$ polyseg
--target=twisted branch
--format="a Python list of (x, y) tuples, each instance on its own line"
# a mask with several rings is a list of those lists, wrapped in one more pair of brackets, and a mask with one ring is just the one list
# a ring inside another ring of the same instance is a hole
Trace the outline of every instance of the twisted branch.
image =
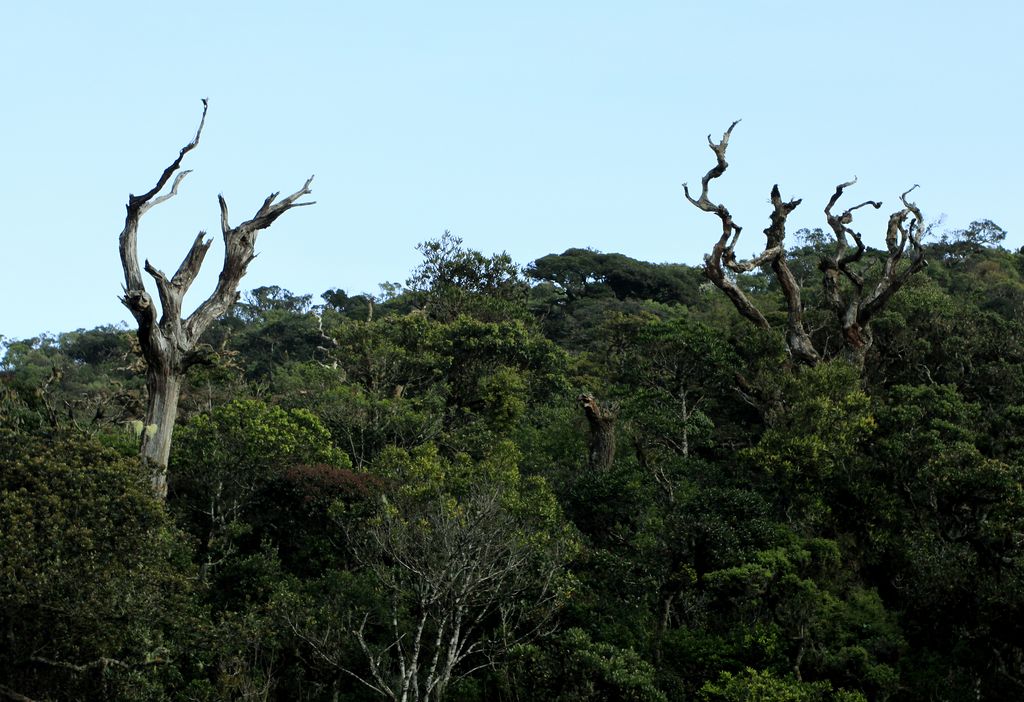
[[(225, 246), (225, 257), (221, 273), (215, 290), (184, 323), (185, 338), (189, 344), (195, 343), (213, 320), (227, 312), (238, 299), (238, 286), (248, 266), (256, 256), (254, 249), (259, 231), (267, 228), (283, 214), (293, 208), (315, 204), (315, 201), (297, 202), (298, 199), (312, 192), (310, 186), (314, 176), (310, 176), (301, 188), (278, 203), (273, 202), (280, 193), (272, 193), (252, 218), (234, 227), (229, 226), (228, 208), (225, 198), (219, 194), (222, 234)], [(182, 266), (186, 271), (189, 283), (195, 276), (210, 243), (205, 243), (201, 252), (195, 250), (203, 235), (200, 235)]]
[(739, 313), (759, 327), (766, 329), (770, 328), (767, 319), (730, 277), (726, 270), (735, 273), (743, 273), (766, 266), (771, 267), (780, 283), (787, 303), (788, 316), (787, 327), (787, 345), (796, 360), (812, 365), (819, 360), (803, 322), (803, 313), (799, 287), (786, 263), (784, 244), (786, 218), (801, 203), (799, 199), (783, 201), (777, 185), (771, 191), (772, 212), (769, 227), (765, 229), (766, 245), (762, 253), (746, 261), (736, 261), (735, 248), (742, 228), (734, 222), (727, 208), (722, 204), (716, 204), (709, 199), (709, 183), (724, 174), (728, 166), (725, 156), (731, 134), (738, 121), (733, 122), (717, 144), (708, 136), (708, 144), (716, 156), (716, 164), (703, 176), (701, 194), (697, 199), (691, 196), (687, 184), (683, 185), (685, 196), (690, 203), (703, 211), (715, 214), (722, 221), (722, 234), (709, 255), (705, 256), (705, 273), (711, 282), (725, 293)]
[[(865, 351), (871, 345), (870, 320), (905, 283), (926, 264), (921, 243), (923, 217), (918, 207), (906, 198), (916, 185), (899, 196), (904, 207), (890, 216), (886, 232), (887, 255), (880, 278), (871, 294), (864, 295), (865, 278), (854, 266), (862, 260), (866, 250), (861, 234), (852, 228), (854, 212), (865, 207), (881, 208), (882, 202), (867, 200), (834, 215), (833, 210), (847, 189), (857, 182), (856, 178), (839, 184), (824, 209), (826, 220), (835, 237), (835, 254), (824, 256), (818, 267), (822, 270), (825, 299), (840, 320), (846, 349), (856, 363), (863, 364)], [(710, 182), (723, 174), (728, 167), (725, 154), (735, 121), (717, 144), (708, 138), (709, 144), (716, 156), (716, 164), (702, 179), (702, 189), (699, 198), (694, 198), (684, 183), (684, 192), (690, 203), (703, 211), (715, 214), (722, 222), (722, 234), (709, 255), (705, 256), (705, 272), (709, 279), (727, 295), (741, 315), (763, 328), (769, 327), (765, 317), (729, 277), (727, 273), (745, 273), (759, 268), (770, 267), (782, 291), (787, 307), (786, 343), (791, 355), (803, 364), (814, 365), (822, 358), (814, 347), (804, 321), (800, 287), (787, 264), (784, 245), (786, 219), (800, 203), (799, 199), (783, 200), (776, 184), (771, 191), (772, 210), (769, 227), (764, 230), (766, 244), (762, 253), (744, 261), (736, 260), (734, 251), (741, 229), (724, 206), (711, 201), (708, 194)], [(842, 280), (847, 280), (854, 291), (847, 301), (842, 292)], [(900, 266), (909, 251), (910, 266)]]
[(702, 189), (699, 198), (695, 199), (690, 194), (687, 183), (683, 183), (684, 195), (691, 204), (703, 211), (714, 214), (722, 221), (722, 234), (709, 255), (705, 256), (705, 272), (710, 281), (726, 294), (740, 313), (756, 325), (765, 329), (771, 328), (768, 321), (752, 302), (726, 273), (725, 268), (738, 272), (753, 269), (755, 261), (757, 266), (764, 265), (770, 256), (778, 254), (766, 251), (751, 262), (751, 267), (744, 269), (744, 265), (735, 261), (734, 249), (742, 228), (734, 222), (730, 213), (724, 205), (713, 203), (709, 198), (709, 183), (724, 174), (728, 166), (725, 156), (731, 134), (739, 120), (732, 123), (718, 143), (712, 142), (711, 135), (707, 137), (709, 146), (716, 156), (716, 164), (703, 177), (701, 181)]

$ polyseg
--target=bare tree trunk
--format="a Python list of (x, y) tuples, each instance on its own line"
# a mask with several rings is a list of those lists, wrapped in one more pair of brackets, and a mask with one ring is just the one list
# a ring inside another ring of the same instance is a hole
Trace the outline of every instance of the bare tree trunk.
[[(159, 431), (160, 427), (173, 427), (176, 419), (182, 377), (179, 373), (170, 368), (150, 365), (147, 370), (147, 385), (148, 399), (146, 413), (146, 426), (142, 436), (140, 452), (144, 460), (151, 466), (168, 466), (172, 431)], [(154, 494), (161, 499), (165, 498), (167, 493), (167, 478), (166, 471), (155, 471), (152, 476)]]
[(590, 393), (580, 394), (578, 400), (586, 415), (589, 426), (588, 457), (588, 467), (593, 471), (603, 472), (609, 470), (613, 464), (615, 452), (615, 431), (617, 412), (615, 407), (602, 407)]
[[(267, 228), (282, 214), (292, 208), (313, 203), (295, 201), (310, 192), (312, 177), (296, 192), (275, 204), (278, 192), (269, 196), (253, 218), (233, 227), (229, 225), (227, 203), (222, 196), (218, 198), (221, 212), (221, 225), (225, 248), (224, 262), (215, 291), (185, 320), (181, 315), (183, 298), (197, 275), (212, 241), (201, 231), (171, 279), (147, 261), (140, 267), (137, 249), (139, 220), (147, 210), (176, 196), (180, 184), (190, 171), (177, 173), (167, 193), (158, 196), (179, 168), (185, 156), (197, 146), (205, 123), (208, 102), (204, 100), (202, 117), (194, 139), (181, 149), (175, 161), (164, 170), (154, 187), (141, 196), (129, 195), (125, 225), (119, 237), (119, 249), (125, 280), (123, 302), (137, 321), (140, 346), (147, 369), (148, 402), (140, 444), (140, 455), (151, 471), (153, 492), (160, 499), (165, 499), (167, 492), (167, 466), (182, 380), (189, 366), (209, 360), (210, 350), (199, 345), (199, 339), (213, 321), (227, 312), (237, 299), (239, 284), (255, 254), (254, 245), (259, 231)], [(141, 270), (152, 276), (157, 286), (161, 313), (158, 321), (155, 301), (145, 289)]]

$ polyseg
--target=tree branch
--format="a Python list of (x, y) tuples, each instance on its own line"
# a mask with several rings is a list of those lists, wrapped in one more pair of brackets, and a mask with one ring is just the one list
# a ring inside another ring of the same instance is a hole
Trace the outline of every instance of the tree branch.
[[(832, 230), (836, 240), (836, 252), (834, 256), (824, 256), (818, 266), (823, 274), (823, 286), (825, 298), (839, 318), (846, 347), (858, 354), (869, 343), (870, 335), (859, 325), (858, 316), (864, 282), (863, 277), (849, 267), (860, 260), (866, 250), (861, 235), (848, 226), (853, 222), (853, 212), (869, 204), (878, 210), (882, 203), (874, 201), (865, 201), (846, 210), (841, 215), (833, 215), (832, 210), (846, 189), (858, 182), (855, 176), (853, 180), (839, 184), (824, 210), (827, 222)], [(854, 288), (854, 294), (850, 300), (844, 303), (840, 283), (840, 275), (848, 279)], [(847, 253), (847, 235), (852, 237), (856, 245), (854, 251)]]
[(151, 297), (142, 287), (131, 290), (125, 289), (121, 298), (122, 303), (131, 311), (137, 322), (139, 327), (138, 335), (142, 352), (145, 357), (153, 343), (152, 331), (156, 325), (156, 309)]
[[(170, 192), (150, 202), (154, 196), (164, 187), (174, 173), (180, 166), (184, 157), (198, 145), (205, 122), (209, 102), (203, 98), (203, 112), (194, 138), (180, 150), (178, 157), (163, 171), (155, 186), (141, 196), (129, 195), (124, 229), (119, 238), (119, 247), (125, 279), (125, 290), (131, 292), (145, 289), (138, 261), (137, 246), (137, 236), (139, 221), (143, 213), (152, 207), (173, 197), (176, 193), (181, 182), (190, 171), (184, 171), (175, 178)], [(128, 307), (127, 296), (123, 300)], [(135, 310), (130, 307), (135, 315)]]
[(212, 239), (205, 239), (206, 231), (200, 231), (173, 277), (172, 284), (186, 292), (197, 275), (212, 242)]
[(777, 183), (772, 189), (771, 196), (773, 211), (770, 217), (771, 225), (764, 230), (769, 248), (777, 248), (779, 252), (771, 261), (771, 267), (782, 289), (787, 305), (787, 345), (794, 358), (808, 365), (814, 365), (820, 360), (803, 323), (803, 308), (799, 284), (788, 267), (783, 246), (786, 221), (790, 213), (801, 203), (801, 199), (782, 200)]
[[(716, 157), (716, 165), (709, 170), (701, 180), (702, 187), (700, 197), (695, 199), (691, 196), (686, 183), (683, 184), (684, 194), (688, 201), (700, 210), (717, 215), (722, 222), (722, 233), (711, 254), (705, 256), (705, 273), (711, 282), (724, 292), (742, 315), (761, 328), (768, 329), (770, 326), (766, 319), (727, 274), (725, 267), (741, 273), (743, 265), (736, 262), (733, 252), (742, 228), (734, 222), (727, 208), (723, 205), (713, 203), (708, 196), (710, 181), (724, 174), (728, 166), (725, 156), (731, 134), (739, 119), (731, 124), (724, 134), (720, 142), (716, 143), (708, 135), (708, 143)], [(767, 251), (757, 259), (766, 259)]]
[(708, 197), (709, 185), (710, 181), (721, 176), (729, 166), (725, 158), (729, 139), (734, 128), (741, 120), (735, 120), (724, 133), (722, 138), (717, 144), (713, 142), (710, 133), (707, 137), (708, 144), (716, 156), (717, 163), (701, 179), (702, 189), (700, 198), (695, 200), (690, 196), (687, 184), (683, 184), (685, 195), (692, 204), (705, 211), (718, 214), (721, 207), (711, 202)]
[[(192, 172), (191, 170), (184, 170), (175, 177), (170, 191), (157, 197), (153, 200), (140, 205), (139, 212), (140, 216), (153, 207), (166, 201), (177, 195), (178, 189), (180, 184), (186, 176)], [(197, 140), (189, 145), (193, 147), (197, 144)], [(205, 117), (205, 107), (204, 109), (204, 119)]]
[[(238, 296), (237, 289), (249, 263), (255, 258), (254, 248), (259, 231), (267, 228), (283, 214), (292, 208), (315, 204), (315, 201), (297, 203), (302, 196), (311, 193), (310, 185), (314, 176), (310, 176), (299, 190), (274, 205), (277, 193), (269, 195), (254, 217), (232, 228), (229, 224), (227, 203), (223, 196), (218, 196), (221, 214), (221, 225), (225, 248), (224, 264), (215, 290), (189, 317), (184, 324), (188, 343), (195, 343), (213, 320), (227, 312)], [(205, 254), (205, 249), (194, 257), (200, 262)], [(198, 246), (201, 236), (192, 247)], [(187, 261), (193, 258), (191, 251)]]
[[(905, 207), (890, 216), (886, 236), (888, 255), (885, 262), (882, 275), (874, 291), (860, 306), (858, 320), (863, 327), (911, 277), (927, 265), (921, 241), (923, 229), (923, 215), (916, 204), (906, 199), (909, 193), (920, 186), (916, 185), (901, 194), (900, 199)], [(900, 272), (898, 265), (907, 251), (908, 242), (911, 250), (910, 264)]]
[(84, 664), (76, 664), (64, 661), (48, 659), (40, 656), (31, 656), (28, 660), (34, 663), (65, 669), (78, 673), (83, 673), (96, 668), (119, 667), (129, 669), (148, 667), (166, 664), (166, 660), (162, 658), (156, 658), (138, 663), (128, 663), (117, 659), (106, 657), (101, 657)]
[[(164, 187), (172, 174), (179, 168), (184, 157), (198, 145), (205, 122), (208, 108), (208, 99), (202, 98), (203, 110), (200, 122), (195, 135), (191, 142), (186, 145), (180, 150), (179, 155), (172, 164), (164, 170), (154, 187), (141, 196), (129, 196), (129, 207), (137, 202), (140, 207), (146, 203)], [(189, 171), (178, 175), (172, 187), (172, 195), (180, 181)], [(158, 202), (166, 200), (167, 196), (162, 199), (158, 198)]]
[(175, 297), (171, 288), (171, 284), (163, 272), (153, 267), (147, 258), (144, 263), (144, 270), (153, 277), (157, 287), (162, 310), (161, 325), (165, 324), (168, 320), (176, 316), (177, 308)]
[[(853, 359), (863, 361), (863, 352), (871, 343), (870, 331), (866, 327), (869, 320), (907, 280), (925, 265), (920, 239), (923, 219), (919, 209), (906, 198), (913, 188), (900, 195), (904, 208), (891, 215), (886, 233), (887, 256), (881, 277), (874, 291), (866, 300), (863, 296), (864, 278), (852, 265), (862, 260), (866, 250), (861, 235), (851, 228), (855, 211), (868, 206), (879, 209), (881, 202), (868, 200), (852, 206), (837, 215), (833, 211), (846, 189), (856, 183), (856, 178), (838, 185), (825, 207), (826, 219), (835, 237), (835, 256), (824, 256), (820, 263), (826, 302), (840, 318), (846, 348), (855, 352)], [(782, 200), (777, 184), (771, 191), (771, 223), (764, 231), (766, 242), (763, 252), (745, 261), (735, 260), (735, 248), (741, 230), (724, 206), (709, 200), (710, 181), (723, 175), (728, 167), (725, 157), (734, 122), (717, 144), (708, 138), (709, 145), (716, 156), (716, 163), (702, 179), (701, 194), (695, 198), (684, 183), (684, 193), (689, 202), (703, 211), (715, 214), (722, 221), (722, 232), (711, 253), (705, 256), (705, 272), (711, 282), (723, 291), (741, 314), (761, 328), (770, 328), (767, 320), (727, 273), (744, 273), (770, 266), (786, 301), (787, 313), (786, 343), (791, 355), (800, 362), (814, 366), (822, 357), (815, 348), (805, 324), (800, 285), (788, 266), (784, 245), (786, 221), (789, 215), (800, 203), (800, 199)], [(854, 295), (848, 300), (843, 299), (841, 283), (844, 278), (854, 287)], [(909, 248), (911, 261), (909, 266), (900, 269), (900, 263)]]

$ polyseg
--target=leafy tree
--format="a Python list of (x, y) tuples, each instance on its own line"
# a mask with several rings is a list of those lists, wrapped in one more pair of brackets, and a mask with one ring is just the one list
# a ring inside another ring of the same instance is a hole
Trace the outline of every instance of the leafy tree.
[(346, 317), (362, 321), (372, 321), (374, 300), (372, 296), (364, 294), (348, 295), (344, 290), (335, 288), (328, 290), (321, 294), (325, 307)]
[(173, 503), (182, 520), (198, 539), (203, 574), (208, 575), (241, 547), (251, 530), (259, 497), (293, 466), (322, 463), (345, 469), (350, 465), (346, 456), (331, 445), (327, 430), (317, 418), (307, 411), (299, 409), (288, 411), (253, 400), (238, 400), (206, 414), (198, 415), (180, 429), (178, 442), (172, 458), (175, 471), (173, 487)]
[(412, 314), (384, 316), (367, 323), (345, 320), (332, 329), (333, 344), (329, 364), (295, 365), (279, 370), (273, 389), (288, 406), (310, 406), (324, 419), (336, 443), (348, 452), (356, 466), (364, 466), (389, 444), (407, 449), (433, 440), (455, 452), (464, 451), (480, 455), (501, 439), (511, 437), (528, 417), (525, 410), (529, 404), (542, 403), (567, 389), (565, 353), (520, 321), (486, 322), (463, 316), (448, 323)]
[(837, 361), (819, 368), (807, 369), (785, 378), (780, 393), (780, 402), (767, 415), (768, 426), (757, 445), (743, 452), (760, 469), (764, 493), (773, 496), (780, 516), (784, 515), (791, 524), (802, 527), (822, 526), (833, 524), (832, 509), (841, 504), (838, 499), (851, 483), (856, 483), (861, 460), (860, 447), (867, 443), (876, 424), (871, 412), (870, 399), (858, 387), (858, 368)]
[(425, 259), (413, 272), (406, 285), (417, 301), (417, 306), (433, 318), (450, 322), (462, 313), (489, 321), (523, 316), (527, 287), (519, 268), (505, 252), (488, 257), (478, 251), (462, 248), (463, 240), (446, 230), (441, 237), (421, 243), (417, 248)]
[[(575, 549), (572, 532), (563, 521), (555, 499), (541, 478), (523, 478), (516, 464), (518, 458), (511, 445), (499, 445), (488, 459), (476, 463), (463, 456), (453, 461), (444, 460), (433, 447), (425, 446), (411, 453), (395, 450), (383, 453), (373, 471), (394, 486), (371, 519), (355, 527), (361, 531), (353, 536), (356, 557), (373, 587), (376, 605), (362, 611), (349, 600), (340, 610), (292, 623), (319, 658), (332, 663), (387, 700), (441, 699), (451, 684), (473, 672), (496, 667), (512, 648), (544, 631), (563, 594), (563, 567)], [(352, 670), (334, 652), (339, 631), (352, 638), (366, 658), (360, 670)]]
[(647, 263), (616, 253), (603, 253), (590, 249), (572, 248), (560, 254), (551, 254), (538, 259), (529, 266), (527, 272), (530, 277), (540, 281), (549, 281), (571, 303), (585, 297), (606, 297), (610, 294), (619, 300), (632, 299), (652, 300), (661, 303), (680, 303), (692, 306), (697, 300), (700, 275), (698, 270), (684, 265)]
[[(875, 444), (876, 455), (897, 490), (897, 497), (882, 514), (890, 520), (876, 528), (873, 554), (881, 582), (891, 589), (890, 596), (904, 612), (904, 622), (913, 655), (907, 669), (932, 671), (916, 681), (923, 700), (932, 688), (927, 677), (948, 679), (950, 699), (967, 699), (979, 689), (995, 698), (1010, 695), (1020, 682), (1011, 663), (1022, 659), (1020, 620), (1014, 614), (1024, 609), (1020, 595), (1024, 569), (1019, 536), (1024, 520), (1021, 466), (986, 457), (977, 449), (985, 430), (979, 406), (965, 401), (953, 386), (897, 386), (878, 414), (880, 436)], [(969, 640), (986, 640), (985, 649), (962, 645)], [(914, 432), (898, 431), (902, 426), (914, 426)]]
[(989, 219), (971, 221), (966, 229), (943, 233), (939, 242), (939, 246), (946, 249), (944, 259), (961, 259), (989, 248), (999, 247), (1005, 239), (1007, 232)]
[(718, 681), (706, 684), (701, 691), (701, 700), (708, 702), (809, 702), (864, 702), (866, 698), (857, 693), (840, 690), (833, 691), (832, 687), (827, 682), (805, 683), (795, 680), (777, 676), (770, 672), (747, 668), (740, 674), (723, 673)]
[(659, 453), (688, 459), (694, 449), (711, 442), (714, 427), (711, 416), (722, 402), (732, 383), (731, 373), (738, 361), (729, 347), (710, 326), (687, 318), (664, 320), (646, 314), (641, 317), (617, 317), (609, 323), (606, 361), (622, 401), (624, 417), (634, 431), (634, 441), (642, 463), (652, 467), (660, 481)]
[[(310, 295), (296, 295), (277, 286), (266, 286), (247, 292), (229, 312), (214, 322), (202, 339), (217, 351), (209, 357), (207, 364), (190, 374), (191, 379), (213, 371), (230, 369), (238, 371), (243, 380), (258, 386), (266, 382), (276, 367), (293, 362), (307, 362), (324, 357), (321, 346), (325, 341), (321, 319), (312, 305)], [(189, 399), (187, 392), (198, 384), (194, 381), (186, 389), (185, 402)]]
[(619, 648), (609, 643), (594, 641), (586, 631), (572, 627), (546, 645), (524, 647), (519, 651), (515, 669), (510, 677), (516, 686), (516, 691), (524, 699), (550, 700), (554, 702), (580, 702), (598, 699), (613, 702), (664, 702), (666, 696), (657, 686), (654, 667), (634, 650)]
[(137, 462), (84, 437), (54, 440), (12, 425), (10, 412), (0, 412), (0, 563), (0, 628), (4, 633), (4, 645), (0, 649), (0, 694), (12, 699), (70, 699), (152, 700), (169, 699), (171, 690), (193, 666), (189, 644), (199, 613), (192, 600), (194, 573), (186, 541), (151, 494), (147, 475)]

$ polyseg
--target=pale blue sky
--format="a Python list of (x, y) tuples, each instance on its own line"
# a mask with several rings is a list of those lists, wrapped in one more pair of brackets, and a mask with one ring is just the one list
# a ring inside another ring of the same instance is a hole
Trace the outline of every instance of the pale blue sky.
[[(520, 263), (579, 245), (650, 260), (697, 263), (716, 237), (716, 220), (686, 204), (679, 184), (698, 181), (713, 161), (704, 139), (741, 117), (730, 148), (731, 169), (711, 194), (726, 202), (745, 231), (744, 251), (761, 246), (771, 184), (805, 201), (791, 218), (792, 229), (823, 224), (821, 210), (836, 183), (858, 175), (850, 200), (883, 199), (885, 210), (858, 217), (862, 232), (876, 245), (899, 192), (920, 182), (917, 200), (929, 219), (946, 215), (950, 229), (987, 217), (1009, 230), (1008, 247), (1024, 245), (1021, 192), (1024, 9), (1015, 1), (933, 2), (448, 2), (206, 2), (96, 2), (7, 3), (0, 26), (0, 129), (5, 136), (0, 161), (0, 232), (4, 264), (0, 279), (0, 334), (13, 339), (116, 322), (128, 316), (117, 300), (122, 280), (116, 246), (128, 193), (146, 191), (195, 131), (203, 96), (211, 99), (204, 140), (185, 164), (194, 170), (177, 197), (147, 213), (141, 224), (141, 254), (173, 272), (199, 228), (219, 236), (216, 194), (224, 192), (235, 222), (252, 213), (271, 190), (293, 191), (313, 172), (316, 206), (290, 212), (261, 236), (244, 288), (273, 284), (314, 296), (331, 287), (374, 292), (384, 280), (403, 281), (418, 259), (415, 244), (449, 229), (486, 253), (506, 250)], [(216, 247), (187, 301), (198, 305), (213, 286), (221, 255)]]

